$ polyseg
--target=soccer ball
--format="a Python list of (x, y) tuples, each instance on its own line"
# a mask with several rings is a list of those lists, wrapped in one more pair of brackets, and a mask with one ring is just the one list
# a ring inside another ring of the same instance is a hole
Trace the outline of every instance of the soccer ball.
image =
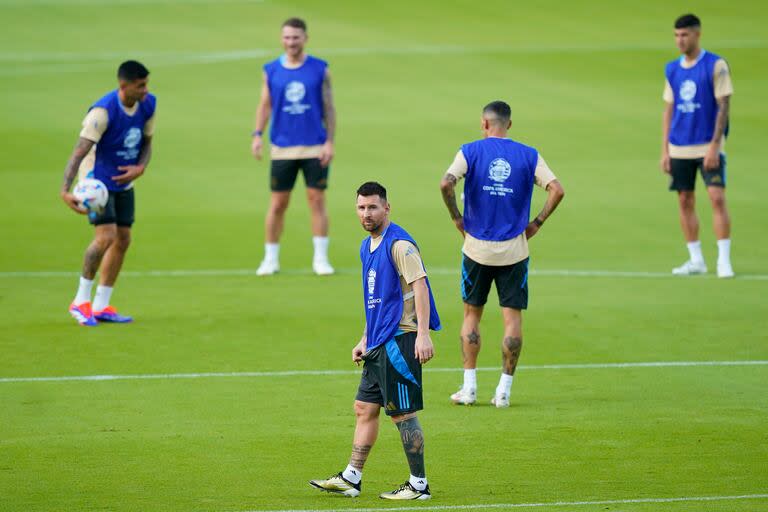
[(80, 202), (82, 206), (90, 211), (101, 211), (107, 204), (109, 196), (108, 189), (102, 181), (90, 178), (86, 178), (79, 181), (72, 192), (76, 199)]

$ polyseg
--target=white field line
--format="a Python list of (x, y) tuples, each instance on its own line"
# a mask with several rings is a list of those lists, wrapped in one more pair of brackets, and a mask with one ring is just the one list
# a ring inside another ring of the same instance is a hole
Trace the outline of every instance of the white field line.
[[(272, 47), (234, 50), (189, 52), (169, 51), (77, 52), (48, 52), (8, 51), (0, 52), (0, 61), (14, 64), (0, 69), (0, 76), (12, 76), (54, 73), (79, 72), (113, 66), (115, 61), (130, 57), (147, 61), (150, 66), (164, 65), (205, 64), (272, 58), (280, 52)], [(621, 45), (598, 44), (533, 46), (507, 46), (427, 45), (367, 47), (315, 48), (312, 53), (328, 58), (386, 56), (400, 57), (482, 55), (526, 55), (633, 52), (669, 50), (669, 46), (665, 44), (643, 44)], [(743, 49), (768, 49), (768, 42), (760, 40), (735, 40), (737, 41), (708, 42), (709, 46), (720, 50)], [(169, 3), (182, 0), (164, 0)], [(4, 5), (0, 0), (0, 9)]]
[[(556, 277), (578, 277), (635, 278), (665, 278), (684, 279), (667, 272), (625, 271), (560, 269), (538, 270), (534, 269), (529, 272), (533, 276)], [(121, 276), (144, 277), (223, 277), (256, 276), (256, 269), (169, 269), (167, 270), (123, 271)], [(77, 277), (80, 273), (72, 271), (0, 271), (0, 279), (9, 278)], [(460, 271), (458, 266), (454, 268), (428, 267), (428, 275), (449, 276), (459, 276)], [(768, 274), (737, 274), (736, 280), (747, 280), (768, 281)], [(297, 269), (293, 270), (281, 270), (280, 274), (293, 276), (312, 275), (310, 269)], [(336, 270), (338, 274), (347, 275), (359, 275), (359, 269), (342, 268)], [(713, 273), (702, 276), (696, 276), (691, 279), (700, 279), (717, 278)]]
[(370, 512), (393, 511), (438, 511), (461, 510), (496, 509), (537, 508), (561, 507), (640, 504), (660, 504), (684, 502), (704, 502), (727, 501), (756, 500), (768, 499), (768, 494), (748, 494), (746, 495), (714, 496), (696, 496), (661, 498), (644, 498), (580, 501), (567, 501), (532, 503), (481, 504), (463, 505), (414, 506), (394, 507), (326, 509), (284, 509), (280, 510), (268, 509), (243, 511), (246, 512)]
[[(359, 375), (360, 369), (353, 370), (295, 370), (273, 371), (181, 373), (157, 374), (91, 375), (67, 376), (13, 377), (0, 378), (0, 383), (51, 382), (72, 381), (107, 381), (130, 380), (160, 380), (183, 379), (283, 377), (296, 376), (336, 376)], [(541, 370), (615, 369), (638, 368), (700, 367), (731, 367), (754, 366), (768, 366), (768, 360), (744, 360), (740, 361), (669, 361), (647, 362), (603, 363), (529, 365), (519, 365), (521, 371)], [(426, 367), (423, 371), (427, 373), (457, 373), (462, 370), (455, 368), (432, 368)], [(479, 367), (478, 371), (488, 372), (499, 371), (499, 367)]]

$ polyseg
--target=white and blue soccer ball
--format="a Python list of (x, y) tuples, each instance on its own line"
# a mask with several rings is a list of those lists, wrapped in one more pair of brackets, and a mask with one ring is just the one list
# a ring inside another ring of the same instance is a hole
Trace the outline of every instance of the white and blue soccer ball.
[(91, 211), (101, 211), (107, 204), (109, 196), (108, 190), (105, 184), (99, 180), (91, 178), (85, 178), (78, 181), (73, 191), (73, 194), (83, 207)]

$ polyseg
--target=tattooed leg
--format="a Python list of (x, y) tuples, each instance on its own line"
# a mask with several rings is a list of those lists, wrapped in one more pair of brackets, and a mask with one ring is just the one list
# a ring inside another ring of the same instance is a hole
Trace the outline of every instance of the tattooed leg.
[(424, 449), (424, 435), (418, 419), (415, 415), (406, 415), (397, 418), (393, 418), (400, 433), (401, 439), (410, 469), (411, 474), (416, 477), (425, 478)]
[(355, 468), (362, 472), (364, 465), (377, 438), (379, 425), (379, 419), (380, 405), (359, 401), (355, 401), (355, 406), (356, 422), (352, 452), (350, 458), (349, 464)]
[(505, 337), (503, 341), (502, 353), (503, 359), (503, 373), (510, 375), (514, 375), (522, 347), (522, 338), (516, 337)]
[(115, 240), (116, 234), (116, 225), (107, 224), (96, 226), (94, 239), (89, 245), (85, 253), (82, 273), (83, 277), (90, 280), (94, 279), (95, 275), (98, 270), (105, 253)]
[(514, 375), (521, 351), (522, 347), (522, 311), (510, 308), (502, 308), (502, 312), (504, 320), (505, 333), (502, 345), (503, 373), (510, 375)]
[(472, 369), (476, 368), (478, 355), (481, 347), (481, 339), (479, 329), (479, 325), (482, 314), (483, 308), (464, 304), (464, 320), (460, 336), (463, 362), (464, 369)]

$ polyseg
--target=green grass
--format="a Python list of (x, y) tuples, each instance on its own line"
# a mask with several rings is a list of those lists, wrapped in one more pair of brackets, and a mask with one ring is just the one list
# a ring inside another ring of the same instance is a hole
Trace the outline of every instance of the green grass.
[[(674, 201), (657, 166), (664, 63), (676, 56), (669, 24), (690, 6), (684, 2), (391, 2), (221, 1), (100, 2), (93, 0), (0, 1), (0, 138), (0, 378), (91, 375), (134, 375), (209, 372), (353, 371), (349, 353), (362, 328), (357, 251), (363, 233), (354, 214), (354, 188), (367, 179), (381, 180), (390, 190), (394, 218), (415, 236), (424, 252), (445, 329), (433, 336), (438, 354), (427, 368), (458, 369), (461, 307), (458, 285), (460, 241), (443, 207), (437, 185), (459, 145), (478, 136), (479, 108), (494, 98), (513, 104), (513, 136), (539, 148), (566, 188), (566, 201), (531, 244), (533, 270), (597, 270), (664, 273), (686, 258)], [(741, 278), (725, 282), (706, 278), (531, 276), (531, 308), (525, 315), (525, 346), (509, 410), (452, 407), (446, 399), (461, 381), (459, 371), (428, 371), (422, 423), (427, 435), (427, 469), (437, 506), (569, 502), (766, 494), (768, 366), (717, 366), (543, 369), (541, 365), (630, 362), (768, 360), (768, 320), (765, 313), (768, 208), (763, 203), (768, 181), (760, 151), (768, 134), (766, 13), (759, 1), (702, 2), (695, 9), (704, 21), (704, 46), (729, 58), (735, 86), (728, 154), (734, 266)], [(92, 381), (0, 382), (0, 511), (82, 510), (212, 512), (279, 509), (389, 508), (375, 496), (403, 481), (408, 471), (395, 429), (385, 421), (365, 472), (364, 495), (356, 501), (315, 493), (305, 481), (337, 471), (347, 463), (354, 420), (351, 408), (358, 376), (345, 374)], [(340, 274), (324, 280), (309, 275), (311, 245), (302, 185), (296, 188), (283, 241), (281, 277), (259, 279), (251, 275), (146, 275), (153, 270), (254, 269), (261, 257), (268, 167), (249, 156), (249, 137), (263, 62), (278, 52), (278, 24), (292, 14), (308, 18), (312, 50), (331, 62), (339, 120), (337, 150), (328, 197), (332, 226), (331, 257)], [(57, 199), (61, 175), (87, 106), (112, 86), (115, 65), (136, 56), (152, 70), (150, 86), (159, 97), (155, 155), (146, 176), (137, 184), (138, 211), (133, 244), (114, 296), (115, 305), (138, 318), (134, 325), (80, 329), (66, 315), (91, 230)], [(543, 510), (616, 511), (768, 511), (768, 498), (705, 502), (617, 503), (537, 507)], [(482, 368), (499, 366), (500, 314), (490, 306), (483, 321)], [(708, 205), (700, 200), (703, 248), (711, 268), (716, 256)], [(479, 372), (481, 399), (487, 401), (498, 377), (495, 369)], [(72, 275), (10, 275), (17, 272), (68, 272)]]

